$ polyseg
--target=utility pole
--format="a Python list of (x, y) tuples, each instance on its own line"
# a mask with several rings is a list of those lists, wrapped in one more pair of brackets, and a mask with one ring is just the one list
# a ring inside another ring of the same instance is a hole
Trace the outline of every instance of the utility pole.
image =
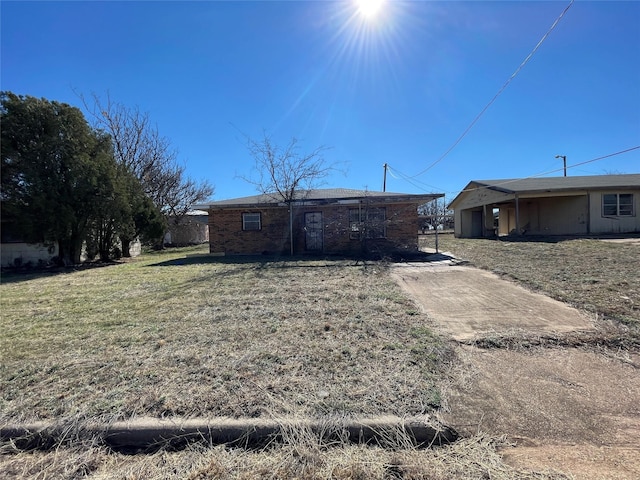
[(436, 254), (439, 253), (438, 229), (438, 228), (440, 221), (438, 207), (438, 200), (436, 197), (434, 200), (436, 204), (435, 213), (436, 217), (435, 218), (435, 230), (435, 246)]
[(384, 170), (383, 181), (383, 192), (386, 192), (386, 180), (388, 165), (386, 162), (383, 166)]
[(567, 156), (565, 155), (556, 155), (555, 157), (556, 159), (561, 158), (563, 159), (564, 171), (564, 177), (568, 176), (567, 175), (567, 169), (566, 160)]

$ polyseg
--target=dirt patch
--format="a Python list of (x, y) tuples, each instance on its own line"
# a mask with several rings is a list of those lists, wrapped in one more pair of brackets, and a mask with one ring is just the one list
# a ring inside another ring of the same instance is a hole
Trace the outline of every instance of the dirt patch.
[[(516, 352), (493, 351), (488, 358), (483, 358), (487, 352), (475, 353), (473, 363), (478, 377), (472, 381), (470, 390), (462, 388), (452, 394), (452, 421), (468, 421), (481, 415), (485, 431), (509, 432), (516, 441), (516, 446), (502, 450), (506, 462), (517, 468), (556, 468), (579, 479), (640, 479), (640, 378), (637, 368), (596, 353), (555, 349), (540, 352), (525, 358)], [(477, 401), (483, 394), (487, 395), (484, 400)]]
[(538, 468), (561, 468), (566, 472), (570, 472), (576, 480), (637, 480), (640, 476), (640, 470), (637, 465), (640, 452), (639, 448), (630, 448), (610, 446), (597, 446), (580, 444), (578, 445), (555, 445), (548, 447), (517, 447), (502, 450), (503, 460), (515, 468), (530, 468), (533, 464)]
[(640, 431), (640, 377), (637, 367), (597, 353), (572, 349), (541, 349), (528, 353), (505, 350), (484, 350), (466, 346), (460, 347), (459, 356), (466, 372), (455, 380), (448, 394), (450, 414), (446, 415), (450, 424), (461, 432), (469, 434), (481, 431), (497, 435), (507, 433), (511, 439), (524, 446), (540, 446), (552, 443), (569, 445), (579, 443), (601, 446), (639, 447)]
[[(505, 460), (514, 467), (535, 469), (554, 468), (582, 479), (610, 478), (623, 479), (640, 478), (640, 381), (638, 355), (633, 351), (598, 348), (592, 345), (581, 349), (569, 347), (559, 348), (528, 347), (516, 350), (507, 348), (485, 349), (459, 343), (457, 349), (458, 362), (453, 366), (449, 385), (443, 388), (445, 408), (444, 421), (464, 435), (483, 433), (496, 436), (504, 435), (515, 445), (502, 450)], [(586, 331), (593, 337), (594, 323), (581, 313), (561, 303), (523, 289), (490, 273), (469, 268), (447, 266), (427, 267), (406, 266), (394, 269), (393, 275), (401, 286), (414, 297), (433, 318), (441, 330), (460, 342), (467, 342), (471, 337), (480, 344), (488, 338), (506, 336), (536, 337), (572, 335), (577, 331)]]

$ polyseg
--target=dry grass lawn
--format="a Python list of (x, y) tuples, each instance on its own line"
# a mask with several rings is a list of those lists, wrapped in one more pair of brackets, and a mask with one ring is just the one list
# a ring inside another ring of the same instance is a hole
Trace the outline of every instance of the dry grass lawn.
[(31, 452), (0, 457), (0, 470), (5, 472), (5, 478), (25, 478), (41, 480), (52, 478), (63, 479), (94, 478), (104, 480), (164, 480), (174, 478), (192, 480), (248, 480), (252, 479), (305, 480), (319, 479), (378, 480), (402, 479), (411, 480), (450, 480), (454, 479), (475, 480), (569, 480), (566, 476), (554, 471), (533, 472), (511, 468), (504, 463), (496, 450), (503, 441), (484, 437), (475, 437), (441, 448), (429, 450), (418, 450), (400, 445), (393, 449), (362, 445), (324, 446), (298, 438), (284, 444), (260, 451), (249, 451), (241, 449), (230, 449), (220, 446), (210, 448), (195, 446), (180, 452), (161, 451), (151, 455), (136, 456), (116, 454), (97, 447), (82, 449), (62, 449), (53, 453)]
[(388, 277), (383, 264), (357, 264), (353, 261), (310, 259), (297, 260), (186, 258), (184, 250), (151, 255), (119, 265), (42, 276), (5, 278), (2, 284), (2, 363), (0, 369), (1, 417), (26, 420), (84, 417), (123, 419), (141, 415), (162, 417), (226, 416), (230, 417), (350, 415), (411, 415), (431, 412), (440, 402), (435, 382), (448, 348), (429, 328), (429, 321)]
[[(200, 248), (153, 253), (118, 265), (49, 274), (3, 275), (1, 289), (0, 423), (45, 419), (62, 424), (78, 424), (95, 418), (107, 421), (137, 416), (176, 417), (357, 417), (386, 414), (407, 416), (437, 411), (441, 401), (438, 382), (452, 355), (449, 343), (432, 333), (430, 321), (388, 276), (385, 263), (363, 263), (345, 259), (186, 258), (185, 254), (205, 252)], [(326, 445), (306, 432), (291, 432), (290, 436), (264, 450), (255, 451), (195, 445), (181, 452), (161, 451), (151, 455), (124, 456), (94, 444), (92, 438), (72, 438), (51, 452), (19, 452), (8, 442), (0, 447), (0, 478), (173, 478), (206, 479), (222, 478), (381, 479), (385, 478), (558, 479), (567, 477), (557, 472), (530, 472), (505, 466), (497, 452), (504, 440), (481, 437), (466, 439), (436, 450), (418, 450), (399, 434), (387, 447), (356, 445)]]

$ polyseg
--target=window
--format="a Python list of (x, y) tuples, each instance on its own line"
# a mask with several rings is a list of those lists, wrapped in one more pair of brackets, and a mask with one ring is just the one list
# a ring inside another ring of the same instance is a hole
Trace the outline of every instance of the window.
[(242, 213), (243, 231), (250, 231), (261, 230), (261, 213)]
[(633, 194), (604, 194), (602, 197), (602, 216), (634, 216), (634, 209)]
[(386, 210), (383, 206), (378, 208), (349, 209), (350, 239), (371, 238), (386, 238), (386, 232), (385, 224), (386, 216)]

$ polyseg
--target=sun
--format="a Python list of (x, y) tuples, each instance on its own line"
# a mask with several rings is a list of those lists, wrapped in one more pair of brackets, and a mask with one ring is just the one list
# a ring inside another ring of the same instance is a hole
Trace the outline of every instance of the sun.
[(368, 19), (372, 19), (376, 17), (380, 12), (386, 0), (356, 0), (358, 11), (361, 15)]

